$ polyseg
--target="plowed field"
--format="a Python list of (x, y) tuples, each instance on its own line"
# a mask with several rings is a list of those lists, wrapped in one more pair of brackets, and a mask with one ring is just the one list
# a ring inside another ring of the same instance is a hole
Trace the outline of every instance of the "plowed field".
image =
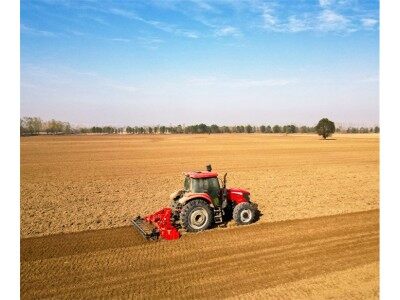
[[(51, 298), (194, 298), (230, 297), (245, 299), (261, 298), (300, 299), (320, 298), (357, 299), (379, 298), (379, 135), (335, 135), (333, 140), (323, 141), (314, 135), (241, 135), (111, 136), (21, 137), (21, 295), (23, 299)], [(169, 194), (182, 186), (182, 171), (201, 169), (209, 163), (220, 173), (228, 172), (228, 185), (248, 189), (262, 213), (258, 223), (245, 227), (238, 227), (233, 224), (198, 234), (185, 234), (180, 240), (146, 243), (129, 225), (133, 215), (150, 213), (167, 205)]]
[(128, 226), (133, 215), (151, 213), (169, 204), (169, 194), (183, 186), (183, 171), (205, 169), (206, 164), (211, 163), (216, 171), (228, 174), (228, 186), (245, 188), (251, 192), (251, 198), (258, 203), (263, 214), (259, 222), (269, 222), (375, 209), (379, 207), (379, 135), (335, 135), (336, 140), (321, 141), (316, 135), (290, 135), (286, 136), (251, 134), (227, 135), (124, 136), (29, 137), (21, 139), (21, 236), (26, 237), (104, 228)]
[[(212, 298), (219, 297), (261, 298), (268, 297), (288, 299), (333, 297), (340, 298), (378, 298), (378, 283), (377, 264), (379, 257), (379, 214), (377, 210), (365, 212), (256, 225), (207, 231), (203, 233), (187, 235), (176, 241), (146, 242), (130, 227), (26, 239), (21, 242), (21, 296), (25, 299), (32, 299), (54, 297), (73, 299), (99, 297), (134, 298)], [(300, 280), (305, 281), (300, 287), (290, 289), (290, 285)]]

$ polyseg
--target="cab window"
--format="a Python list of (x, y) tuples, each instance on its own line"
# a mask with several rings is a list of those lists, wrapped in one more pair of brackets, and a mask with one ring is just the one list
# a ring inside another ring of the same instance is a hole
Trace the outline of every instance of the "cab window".
[(210, 178), (208, 181), (208, 190), (219, 190), (220, 188), (219, 182), (217, 178)]
[(187, 175), (185, 178), (184, 185), (184, 189), (187, 191), (191, 190), (190, 189), (190, 179)]
[(204, 191), (203, 179), (194, 179), (193, 177), (192, 182), (192, 189), (191, 187), (192, 192), (197, 193), (203, 193)]

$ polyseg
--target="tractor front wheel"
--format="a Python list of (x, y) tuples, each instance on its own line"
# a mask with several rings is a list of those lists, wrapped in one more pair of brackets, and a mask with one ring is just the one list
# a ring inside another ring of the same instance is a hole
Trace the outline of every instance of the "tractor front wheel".
[(195, 232), (205, 230), (211, 225), (212, 221), (212, 212), (209, 205), (203, 200), (197, 199), (198, 200), (193, 200), (184, 205), (182, 209), (180, 214), (180, 218), (182, 226), (186, 231), (191, 232)]
[(254, 221), (256, 214), (256, 210), (254, 206), (250, 203), (246, 202), (242, 202), (235, 206), (234, 210), (233, 211), (233, 218), (238, 225), (246, 225), (251, 223)]

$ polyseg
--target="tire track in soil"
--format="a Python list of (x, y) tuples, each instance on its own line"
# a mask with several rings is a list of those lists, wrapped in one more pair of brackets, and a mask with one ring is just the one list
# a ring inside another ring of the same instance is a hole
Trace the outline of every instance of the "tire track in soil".
[(256, 224), (248, 226), (212, 230), (197, 234), (185, 234), (180, 240), (174, 241), (147, 242), (130, 227), (65, 234), (21, 240), (21, 297), (25, 299), (49, 297), (66, 298), (118, 297), (155, 298), (197, 298), (224, 297), (243, 294), (314, 276), (351, 268), (379, 260), (379, 210), (273, 223)]
[(21, 260), (29, 261), (31, 260), (46, 259), (78, 254), (86, 253), (119, 248), (130, 247), (146, 243), (146, 242), (136, 231), (132, 230), (132, 227), (118, 227), (120, 228), (104, 229), (93, 231), (86, 231), (67, 234), (60, 234), (41, 237), (37, 237), (21, 239)]

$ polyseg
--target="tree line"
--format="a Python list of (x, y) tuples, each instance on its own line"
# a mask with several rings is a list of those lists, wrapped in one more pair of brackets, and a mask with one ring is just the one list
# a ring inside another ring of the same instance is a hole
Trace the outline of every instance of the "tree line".
[(43, 121), (37, 117), (25, 117), (20, 120), (20, 135), (33, 135), (41, 133), (54, 134), (69, 134), (74, 133), (74, 131), (69, 123), (67, 122), (58, 121), (53, 119), (49, 121)]
[[(282, 133), (286, 134), (299, 133), (317, 133), (316, 127), (311, 126), (297, 126), (293, 124), (283, 125), (267, 125), (255, 126), (251, 125), (221, 126), (215, 124), (207, 125), (203, 123), (199, 124), (184, 126), (186, 125), (166, 126), (161, 125), (155, 126), (128, 126), (124, 127), (106, 126), (94, 126), (90, 127), (80, 126), (71, 126), (70, 123), (56, 120), (44, 121), (37, 117), (25, 117), (20, 120), (20, 135), (27, 135), (50, 134), (120, 134), (124, 133), (129, 134), (207, 134), (230, 133)], [(374, 127), (353, 127), (343, 128), (339, 127), (335, 128), (335, 132), (342, 133), (379, 133), (380, 129), (378, 125)]]

